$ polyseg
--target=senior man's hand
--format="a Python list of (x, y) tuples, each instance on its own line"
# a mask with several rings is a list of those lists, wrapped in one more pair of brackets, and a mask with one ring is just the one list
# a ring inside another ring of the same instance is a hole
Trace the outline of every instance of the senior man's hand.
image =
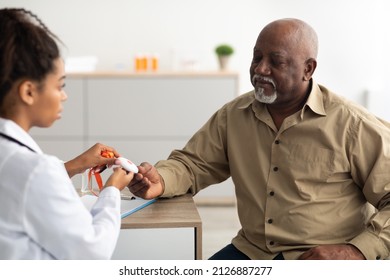
[(365, 258), (361, 251), (354, 246), (349, 244), (344, 244), (340, 245), (323, 245), (314, 247), (310, 249), (304, 253), (298, 258), (301, 260), (365, 260)]

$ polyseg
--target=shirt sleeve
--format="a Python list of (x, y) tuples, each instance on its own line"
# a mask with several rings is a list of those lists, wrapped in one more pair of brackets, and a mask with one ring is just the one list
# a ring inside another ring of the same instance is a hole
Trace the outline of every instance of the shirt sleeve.
[(163, 196), (168, 197), (176, 195), (180, 195), (190, 191), (193, 194), (210, 185), (222, 182), (227, 179), (230, 175), (229, 165), (226, 150), (226, 112), (222, 108), (212, 116), (201, 129), (194, 134), (182, 150), (174, 150), (170, 155), (168, 159), (158, 162), (156, 166), (165, 183), (165, 190)]
[(73, 186), (62, 163), (55, 158), (47, 157), (35, 167), (30, 176), (25, 199), (25, 219), (24, 224), (28, 235), (55, 259), (109, 259), (114, 251), (120, 229), (120, 197), (119, 190), (113, 187), (106, 187), (101, 193), (90, 213), (83, 204)]
[(357, 124), (353, 133), (355, 136), (355, 140), (351, 147), (351, 172), (354, 180), (362, 190), (367, 201), (375, 207), (376, 211), (370, 219), (365, 230), (349, 242), (355, 246), (365, 255), (366, 259), (380, 259), (387, 258), (389, 254), (390, 242), (390, 129), (388, 124), (375, 119), (364, 119)]

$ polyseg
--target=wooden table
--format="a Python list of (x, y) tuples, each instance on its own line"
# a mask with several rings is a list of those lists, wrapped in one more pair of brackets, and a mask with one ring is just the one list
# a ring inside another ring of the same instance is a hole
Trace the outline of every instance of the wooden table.
[(198, 212), (191, 195), (187, 194), (185, 195), (167, 199), (162, 197), (152, 204), (122, 219), (121, 231), (116, 248), (113, 255), (113, 259), (202, 259), (202, 223)]

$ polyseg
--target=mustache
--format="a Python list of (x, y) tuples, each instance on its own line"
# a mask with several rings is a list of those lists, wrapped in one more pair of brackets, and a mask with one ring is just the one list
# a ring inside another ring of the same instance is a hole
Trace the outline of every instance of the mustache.
[(274, 88), (276, 88), (276, 87), (275, 83), (272, 78), (265, 77), (258, 74), (255, 74), (252, 79), (252, 83), (255, 84), (256, 84), (257, 80), (259, 82), (264, 82), (271, 83)]

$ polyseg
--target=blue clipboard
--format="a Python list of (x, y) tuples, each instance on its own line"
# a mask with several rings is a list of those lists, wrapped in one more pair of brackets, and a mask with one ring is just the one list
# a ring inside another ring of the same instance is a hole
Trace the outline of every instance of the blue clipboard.
[[(122, 219), (138, 211), (155, 202), (157, 199), (146, 200), (140, 198), (135, 197), (131, 198), (121, 199), (121, 211), (120, 211)], [(83, 203), (88, 210), (91, 210), (96, 201), (97, 201), (98, 197), (92, 195), (87, 194), (80, 197)]]
[(132, 199), (122, 199), (121, 202), (121, 217), (122, 219), (134, 213), (135, 212), (140, 210), (156, 201), (156, 199), (146, 200), (139, 198), (136, 198)]

